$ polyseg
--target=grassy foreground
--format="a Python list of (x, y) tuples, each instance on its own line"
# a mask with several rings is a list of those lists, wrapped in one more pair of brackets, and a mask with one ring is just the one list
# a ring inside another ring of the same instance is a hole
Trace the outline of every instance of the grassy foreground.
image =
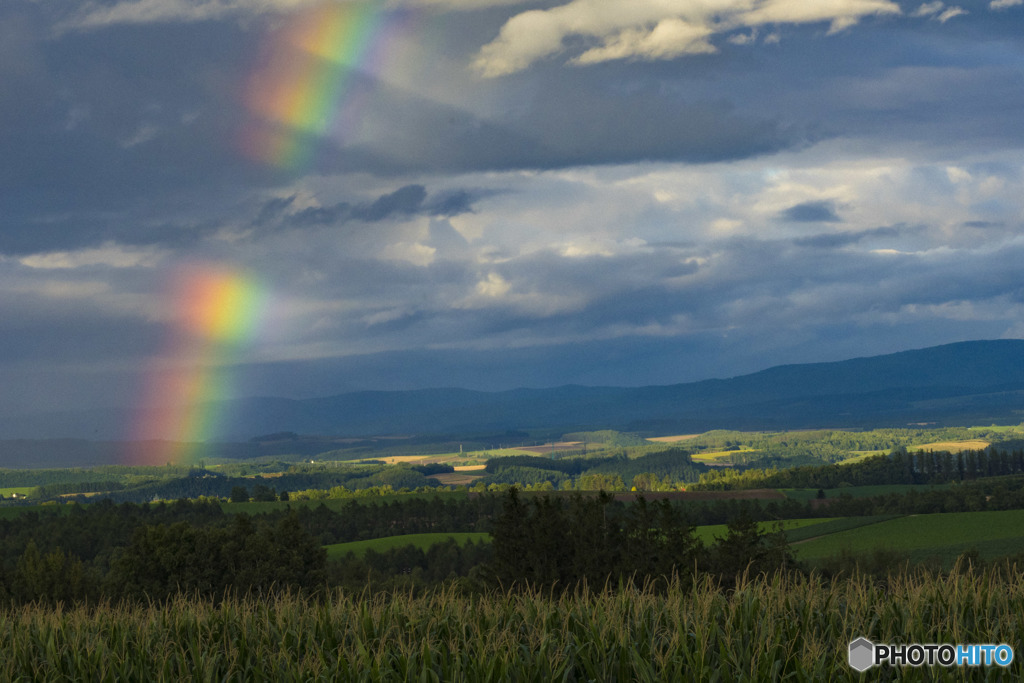
[(564, 595), (498, 593), (481, 598), (446, 589), (418, 597), (403, 594), (357, 597), (334, 594), (314, 602), (287, 596), (267, 600), (239, 599), (217, 604), (180, 598), (164, 605), (62, 609), (36, 606), (0, 613), (0, 680), (178, 681), (439, 680), (761, 681), (774, 680), (862, 680), (846, 664), (848, 642), (861, 635), (877, 643), (1008, 643), (1018, 655), (1009, 669), (872, 669), (869, 680), (1018, 680), (1021, 672), (1021, 616), (1024, 612), (1024, 580), (1016, 570), (1002, 573), (955, 573), (943, 579), (917, 575), (889, 579), (886, 586), (862, 578), (826, 583), (813, 579), (775, 577), (742, 582), (735, 591), (720, 591), (704, 580), (692, 588), (676, 585), (663, 594), (631, 587), (611, 594), (571, 593)]

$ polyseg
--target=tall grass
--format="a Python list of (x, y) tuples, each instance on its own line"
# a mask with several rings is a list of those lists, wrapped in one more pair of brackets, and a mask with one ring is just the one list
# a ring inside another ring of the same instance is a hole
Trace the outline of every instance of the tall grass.
[(691, 585), (673, 584), (666, 593), (629, 586), (613, 592), (463, 594), (450, 587), (417, 597), (404, 594), (351, 596), (335, 593), (312, 600), (292, 596), (232, 599), (217, 604), (180, 597), (166, 604), (60, 608), (33, 606), (0, 612), (0, 680), (171, 681), (315, 681), (319, 680), (532, 681), (677, 681), (862, 680), (846, 666), (847, 644), (859, 635), (881, 643), (1010, 643), (1019, 654), (1010, 669), (882, 669), (869, 671), (870, 680), (1019, 679), (1024, 601), (1024, 581), (1016, 571), (980, 573), (960, 571), (939, 579), (922, 574), (897, 576), (882, 584), (862, 577), (832, 582), (781, 575), (741, 581), (734, 590), (723, 591), (705, 579)]

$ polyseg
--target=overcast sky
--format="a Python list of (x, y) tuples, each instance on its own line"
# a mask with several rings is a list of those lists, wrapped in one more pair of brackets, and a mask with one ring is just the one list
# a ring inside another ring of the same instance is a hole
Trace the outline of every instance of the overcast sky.
[[(234, 395), (322, 396), (356, 389), (455, 386), (493, 390), (524, 386), (665, 384), (741, 374), (783, 363), (837, 360), (970, 339), (1024, 338), (1024, 0), (905, 2), (883, 0), (387, 0), (356, 8), (296, 0), (3, 0), (0, 4), (0, 411), (119, 405), (135, 401), (153, 368), (202, 363), (231, 365)], [(206, 339), (210, 354), (178, 353), (182, 332), (172, 283), (197, 263), (233, 275), (260, 293), (252, 324), (239, 339)], [(306, 82), (322, 103), (306, 117), (287, 102)], [(322, 42), (302, 35), (324, 29)]]

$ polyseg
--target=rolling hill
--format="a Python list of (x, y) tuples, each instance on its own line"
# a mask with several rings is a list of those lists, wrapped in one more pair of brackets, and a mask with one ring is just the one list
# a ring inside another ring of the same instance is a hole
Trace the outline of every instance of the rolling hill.
[[(246, 439), (256, 435), (286, 431), (309, 434), (366, 435), (494, 432), (515, 429), (556, 429), (611, 428), (629, 430), (697, 432), (717, 428), (746, 429), (790, 429), (828, 427), (904, 426), (910, 423), (961, 424), (1024, 421), (1024, 340), (996, 340), (964, 342), (886, 355), (835, 362), (778, 366), (745, 376), (673, 385), (623, 388), (574, 386), (489, 392), (447, 388), (406, 391), (365, 391), (311, 399), (249, 398), (209, 407), (225, 414), (217, 439)], [(115, 438), (124, 422), (123, 414), (95, 412), (0, 420), (0, 438)]]

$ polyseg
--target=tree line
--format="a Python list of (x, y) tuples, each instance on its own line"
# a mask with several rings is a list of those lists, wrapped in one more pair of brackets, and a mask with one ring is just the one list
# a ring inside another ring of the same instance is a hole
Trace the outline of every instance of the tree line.
[(282, 590), (305, 591), (323, 586), (325, 574), (325, 551), (301, 525), (294, 514), (272, 517), (226, 516), (216, 504), (182, 501), (169, 505), (141, 506), (106, 502), (87, 507), (73, 505), (65, 512), (27, 513), (17, 519), (0, 521), (0, 602), (86, 602), (102, 600), (163, 600), (180, 593), (219, 600), (233, 591), (262, 593)]
[(598, 590), (612, 582), (626, 581), (666, 583), (676, 577), (711, 572), (727, 580), (744, 571), (763, 574), (796, 566), (782, 531), (764, 533), (750, 515), (740, 515), (729, 522), (727, 536), (707, 548), (698, 537), (683, 508), (665, 501), (647, 502), (642, 496), (629, 506), (615, 505), (611, 496), (603, 492), (596, 496), (543, 496), (525, 499), (513, 488), (506, 495), (501, 514), (495, 519), (492, 531), (494, 558), (487, 570), (497, 585), (572, 589), (583, 583)]
[(696, 490), (733, 490), (755, 488), (836, 488), (842, 486), (854, 486), (888, 484), (941, 484), (976, 480), (980, 478), (1012, 475), (1024, 473), (1024, 450), (1007, 451), (992, 447), (986, 449), (960, 451), (954, 454), (948, 451), (917, 451), (912, 453), (901, 447), (894, 450), (888, 455), (882, 455), (847, 464), (813, 465), (788, 468), (748, 469), (723, 468), (704, 473), (692, 488)]
[(534, 456), (509, 456), (489, 459), (484, 469), (488, 476), (478, 482), (484, 485), (495, 484), (517, 484), (525, 487), (548, 483), (552, 489), (569, 490), (595, 490), (622, 491), (635, 487), (639, 490), (672, 490), (687, 482), (694, 482), (712, 469), (701, 463), (693, 462), (688, 452), (679, 448), (662, 449), (651, 452), (648, 446), (638, 457), (629, 457), (625, 451), (611, 456), (597, 457), (546, 458)]

